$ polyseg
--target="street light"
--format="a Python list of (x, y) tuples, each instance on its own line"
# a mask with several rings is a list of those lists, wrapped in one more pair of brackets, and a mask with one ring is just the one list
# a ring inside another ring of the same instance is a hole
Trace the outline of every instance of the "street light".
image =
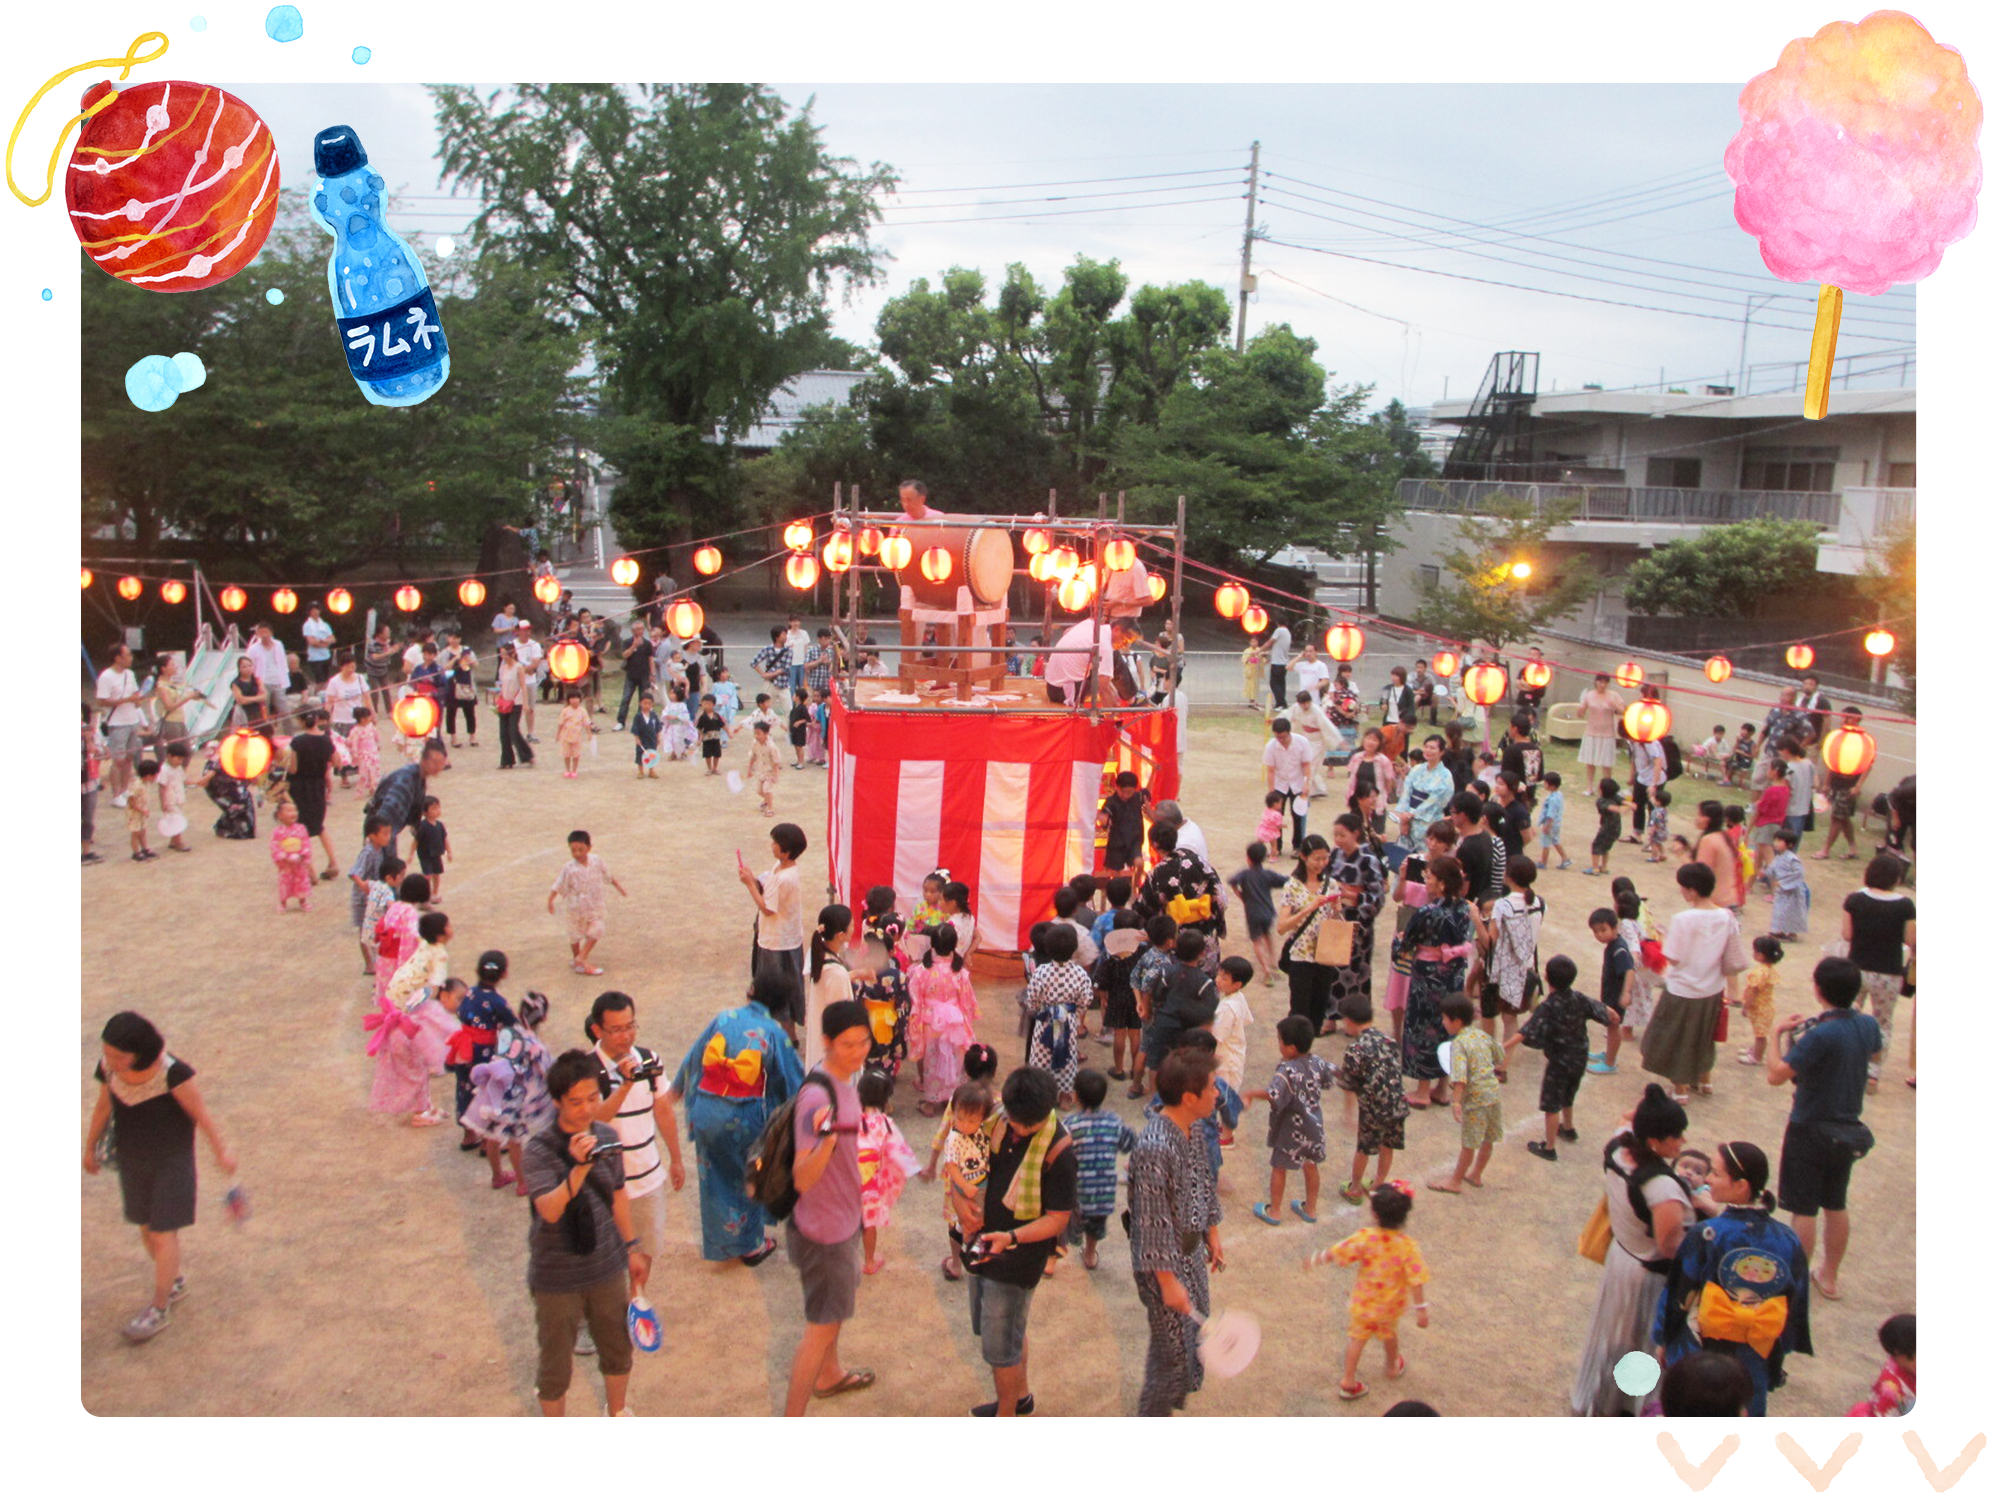
[(1532, 564), (1525, 560), (1520, 560), (1513, 563), (1509, 570), (1510, 575), (1516, 582), (1524, 582), (1532, 576), (1533, 570)]

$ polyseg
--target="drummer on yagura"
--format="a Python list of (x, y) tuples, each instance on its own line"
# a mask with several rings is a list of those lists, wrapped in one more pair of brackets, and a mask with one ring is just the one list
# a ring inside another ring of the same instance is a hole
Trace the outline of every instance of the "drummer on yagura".
[(921, 480), (909, 479), (901, 482), (899, 486), (899, 498), (907, 516), (913, 521), (938, 518), (946, 514), (931, 507), (928, 502), (926, 485)]
[[(1091, 633), (1096, 623), (1086, 618), (1070, 627), (1057, 641), (1055, 650), (1049, 657), (1044, 679), (1050, 702), (1072, 704), (1077, 702), (1091, 667)], [(1099, 630), (1096, 657), (1100, 682), (1097, 692), (1097, 703), (1112, 704), (1132, 695), (1129, 676), (1121, 658), (1140, 637), (1129, 620), (1116, 620)], [(1114, 681), (1114, 674), (1125, 679), (1122, 683)]]

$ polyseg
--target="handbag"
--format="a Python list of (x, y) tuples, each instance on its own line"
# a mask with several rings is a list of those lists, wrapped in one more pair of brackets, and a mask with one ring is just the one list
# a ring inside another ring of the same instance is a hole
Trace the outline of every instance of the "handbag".
[(1830, 940), (1823, 945), (1823, 957), (1847, 959), (1850, 955), (1850, 945), (1848, 940), (1844, 938), (1836, 938)]
[(476, 702), (477, 690), (473, 683), (465, 681), (454, 682), (454, 697), (456, 701), (463, 703), (471, 703)]
[(1817, 1127), (1822, 1137), (1835, 1152), (1854, 1160), (1859, 1160), (1867, 1155), (1876, 1142), (1873, 1133), (1863, 1121), (1856, 1120), (1851, 1122), (1819, 1122)]
[(1588, 1217), (1577, 1239), (1577, 1253), (1581, 1257), (1601, 1265), (1605, 1262), (1612, 1239), (1612, 1229), (1608, 1209), (1608, 1201), (1603, 1195)]
[(496, 696), (494, 705), (496, 713), (503, 715), (513, 712), (517, 706), (516, 701), (503, 696)]
[(1321, 918), (1316, 934), (1314, 962), (1327, 967), (1345, 967), (1353, 963), (1355, 930), (1356, 924), (1341, 918), (1328, 915)]

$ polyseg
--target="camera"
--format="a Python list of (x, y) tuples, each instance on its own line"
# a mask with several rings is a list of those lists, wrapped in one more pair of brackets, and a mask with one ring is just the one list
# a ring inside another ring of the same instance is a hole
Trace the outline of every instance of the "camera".
[(664, 1061), (657, 1055), (646, 1056), (642, 1055), (636, 1063), (629, 1076), (633, 1082), (643, 1081), (652, 1082), (662, 1077), (664, 1072)]

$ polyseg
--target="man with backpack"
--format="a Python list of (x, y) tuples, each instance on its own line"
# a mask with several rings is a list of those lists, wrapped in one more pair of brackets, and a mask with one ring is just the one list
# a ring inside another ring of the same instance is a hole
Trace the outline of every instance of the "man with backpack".
[(858, 1135), (862, 1110), (853, 1079), (866, 1060), (872, 1039), (866, 1008), (858, 1000), (829, 1004), (820, 1018), (825, 1054), (817, 1069), (807, 1075), (789, 1111), (792, 1143), (791, 1188), (798, 1194), (786, 1220), (786, 1253), (800, 1275), (807, 1324), (792, 1361), (785, 1416), (803, 1416), (810, 1398), (834, 1396), (874, 1384), (872, 1370), (842, 1368), (837, 1348), (841, 1325), (853, 1315), (862, 1273), (862, 1214)]

